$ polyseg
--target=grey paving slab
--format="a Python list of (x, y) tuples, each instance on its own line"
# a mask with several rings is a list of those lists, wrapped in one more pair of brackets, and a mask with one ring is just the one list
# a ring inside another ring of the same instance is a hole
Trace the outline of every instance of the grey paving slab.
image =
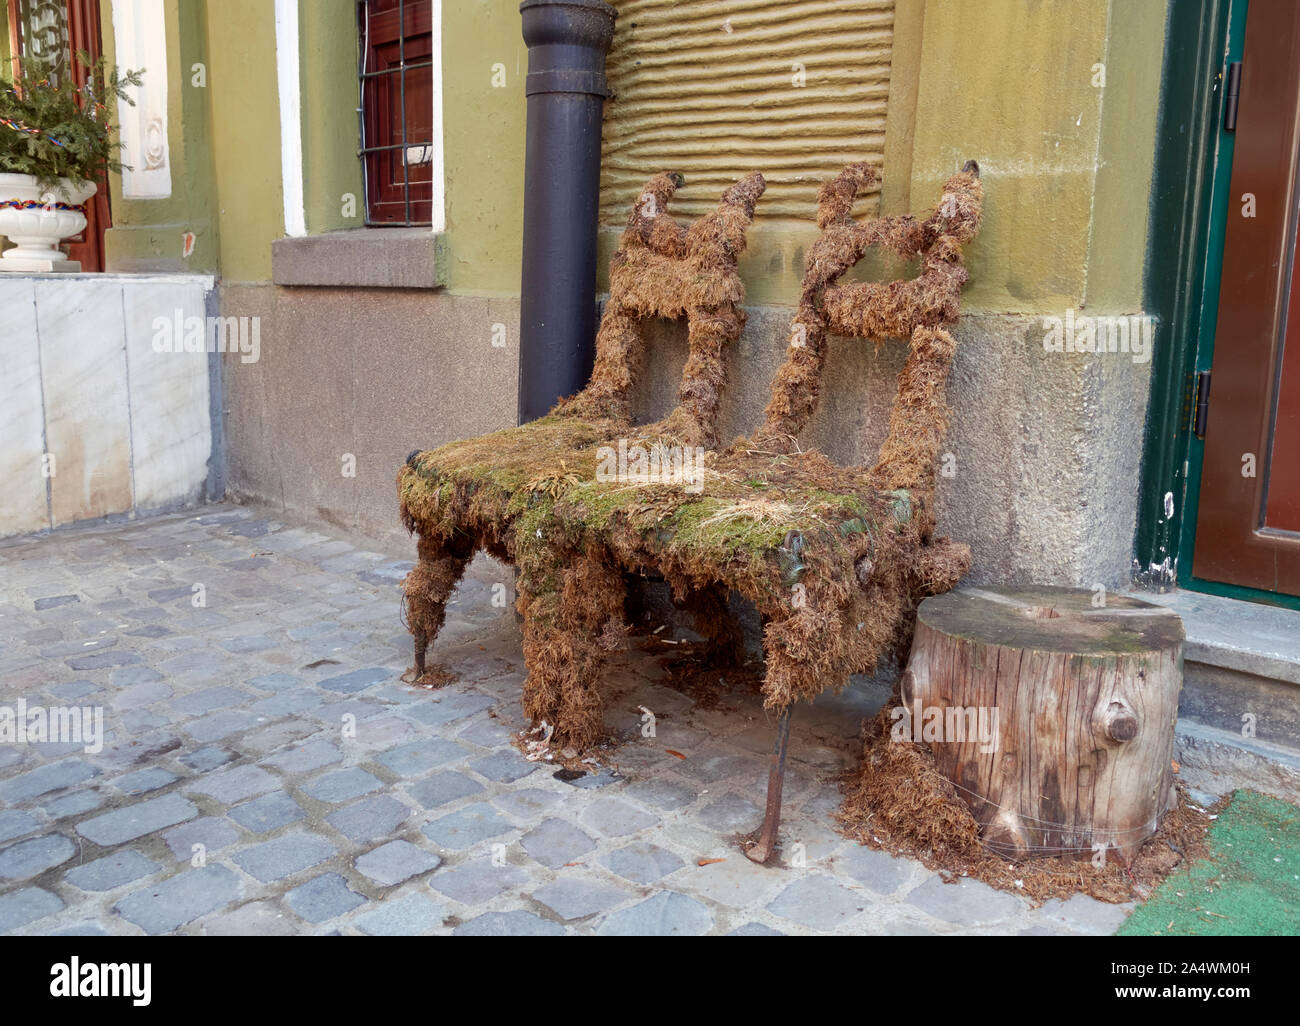
[(435, 901), (420, 893), (412, 893), (403, 896), (390, 899), (354, 919), (354, 924), (361, 932), (374, 936), (418, 936), (442, 931), (447, 911)]
[(123, 918), (139, 926), (151, 935), (170, 932), (237, 899), (241, 892), (241, 884), (236, 875), (225, 866), (208, 866), (203, 868), (187, 870), (160, 883), (132, 893), (118, 902), (114, 908)]
[(336, 847), (324, 838), (300, 831), (295, 831), (239, 852), (233, 856), (233, 861), (252, 876), (265, 883), (281, 880), (326, 861), (337, 853)]
[(77, 832), (97, 844), (108, 846), (121, 844), (198, 816), (198, 808), (178, 794), (170, 794), (157, 798), (143, 801), (104, 814), (78, 824)]
[(285, 901), (295, 913), (310, 923), (317, 924), (340, 916), (365, 903), (365, 898), (349, 888), (345, 879), (337, 873), (326, 873), (311, 879), (285, 893)]
[(441, 870), (430, 878), (429, 886), (443, 895), (465, 905), (476, 905), (486, 903), (501, 893), (522, 887), (531, 879), (524, 869), (504, 861), (499, 863), (491, 857), (483, 857), (466, 862), (454, 868)]
[(436, 868), (442, 862), (440, 857), (407, 841), (398, 839), (367, 852), (355, 860), (356, 870), (381, 886), (392, 886)]
[(12, 844), (0, 850), (0, 879), (13, 881), (30, 879), (71, 859), (79, 849), (74, 842), (62, 834), (53, 833), (39, 836)]
[(66, 880), (82, 890), (94, 892), (111, 891), (159, 871), (162, 867), (157, 863), (132, 849), (118, 851), (91, 862), (70, 869), (65, 875)]
[(41, 888), (30, 887), (0, 895), (0, 933), (6, 933), (18, 929), (36, 921), (55, 914), (64, 908), (64, 902), (57, 896)]
[(412, 810), (400, 800), (388, 795), (381, 795), (376, 797), (364, 799), (329, 814), (325, 819), (328, 824), (354, 842), (363, 843), (392, 835), (400, 825), (412, 814)]
[(505, 912), (490, 912), (460, 925), (453, 931), (456, 936), (483, 936), (506, 937), (531, 936), (559, 936), (565, 933), (564, 927), (523, 910), (514, 910)]
[(256, 833), (266, 833), (280, 828), (305, 818), (304, 810), (288, 795), (282, 792), (274, 792), (237, 806), (230, 810), (229, 816), (246, 829)]
[(706, 934), (713, 926), (713, 916), (703, 904), (682, 894), (671, 891), (662, 891), (636, 904), (609, 915), (603, 922), (597, 932), (604, 936), (696, 936)]
[(485, 802), (479, 802), (429, 822), (422, 829), (423, 834), (442, 848), (457, 850), (465, 849), (510, 832), (514, 829), (514, 825), (498, 813), (494, 807)]
[(328, 773), (316, 778), (303, 786), (303, 791), (311, 797), (324, 802), (336, 803), (346, 801), (377, 790), (383, 786), (383, 782), (372, 774), (360, 768), (354, 767)]

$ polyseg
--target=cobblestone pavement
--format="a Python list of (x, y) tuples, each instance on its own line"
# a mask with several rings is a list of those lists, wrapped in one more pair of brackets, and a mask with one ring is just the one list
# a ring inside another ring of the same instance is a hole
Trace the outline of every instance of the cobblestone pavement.
[[(399, 621), (398, 583), (411, 564), (329, 532), (285, 524), (251, 508), (223, 505), (126, 523), (78, 528), (0, 544), (0, 707), (101, 707), (106, 737), (101, 752), (79, 743), (0, 743), (0, 934), (732, 934), (1111, 933), (1130, 910), (1078, 897), (1032, 910), (1027, 901), (975, 882), (947, 885), (920, 865), (860, 847), (835, 832), (836, 773), (849, 765), (860, 720), (882, 700), (863, 687), (797, 710), (792, 735), (781, 866), (758, 867), (739, 854), (734, 838), (759, 824), (771, 730), (755, 695), (731, 692), (709, 709), (667, 686), (662, 661), (636, 647), (611, 665), (609, 723), (629, 737), (598, 772), (569, 781), (551, 764), (527, 762), (508, 739), (525, 725), (518, 707), (523, 667), (508, 570), (481, 559), (458, 591), (434, 656), (460, 678), (436, 693), (402, 684), (410, 643)], [(641, 706), (655, 713), (655, 738), (641, 737)]]

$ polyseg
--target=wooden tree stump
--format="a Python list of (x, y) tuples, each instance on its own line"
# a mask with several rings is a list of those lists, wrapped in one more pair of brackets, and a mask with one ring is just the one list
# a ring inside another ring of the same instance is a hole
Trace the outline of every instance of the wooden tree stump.
[(1101, 596), (1085, 590), (1031, 587), (1008, 590), (965, 589), (926, 599), (920, 605), (911, 657), (901, 684), (905, 711), (897, 714), (893, 736), (928, 742), (939, 770), (955, 783), (980, 825), (984, 841), (998, 853), (1011, 858), (1058, 854), (1087, 858), (1116, 847), (1127, 860), (1153, 832), (1174, 801), (1172, 758), (1174, 727), (1182, 678), (1184, 634), (1180, 618), (1167, 609), (1122, 596)]

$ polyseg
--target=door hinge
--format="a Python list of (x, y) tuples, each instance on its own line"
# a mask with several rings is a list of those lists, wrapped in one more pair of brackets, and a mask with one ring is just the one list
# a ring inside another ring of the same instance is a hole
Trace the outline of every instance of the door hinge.
[(1202, 441), (1205, 437), (1211, 381), (1211, 372), (1207, 370), (1198, 373), (1197, 378), (1193, 428), (1194, 435)]
[(1235, 131), (1237, 121), (1242, 71), (1242, 61), (1235, 61), (1228, 65), (1225, 81), (1225, 94), (1223, 120), (1223, 130), (1230, 132)]

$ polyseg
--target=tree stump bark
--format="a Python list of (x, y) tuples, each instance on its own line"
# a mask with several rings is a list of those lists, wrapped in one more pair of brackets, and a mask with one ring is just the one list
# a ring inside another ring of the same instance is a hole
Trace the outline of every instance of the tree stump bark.
[(981, 827), (983, 839), (997, 853), (1016, 859), (1038, 855), (1070, 855), (1098, 860), (1115, 847), (1128, 859), (1158, 827), (1160, 818), (1175, 802), (1172, 766), (1173, 735), (1182, 678), (1184, 634), (1180, 618), (1169, 610), (1127, 597), (1071, 589), (1034, 587), (1010, 590), (966, 589), (925, 599), (920, 605), (911, 656), (902, 681), (903, 709), (896, 713), (893, 736), (928, 742), (939, 770), (955, 783)]

